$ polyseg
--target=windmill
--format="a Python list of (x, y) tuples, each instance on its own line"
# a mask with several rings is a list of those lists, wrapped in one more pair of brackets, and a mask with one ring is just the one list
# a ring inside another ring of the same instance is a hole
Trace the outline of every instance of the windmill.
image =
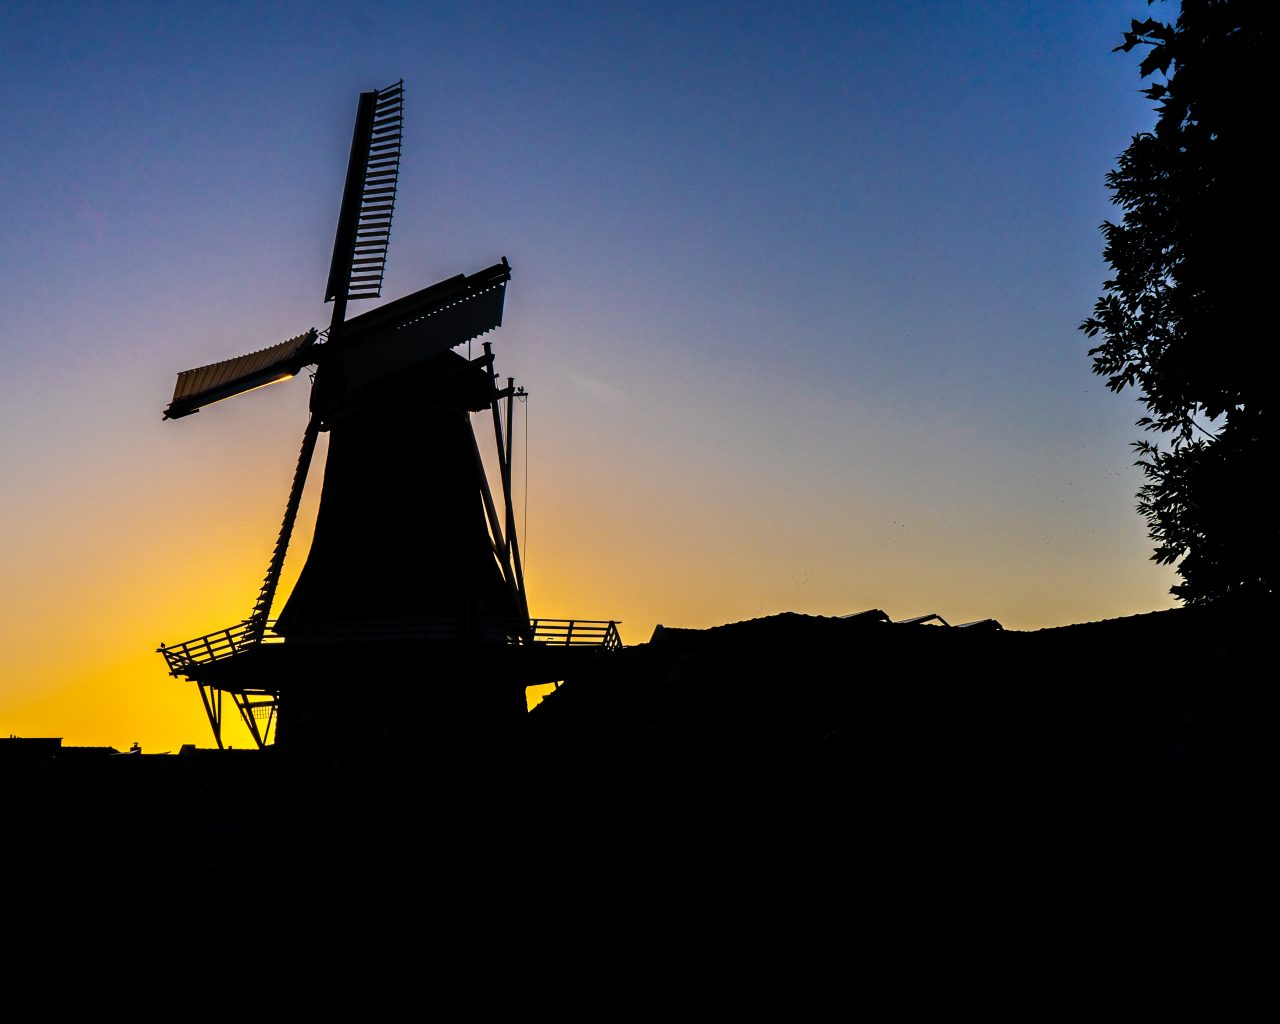
[[(228, 694), (258, 747), (288, 733), (334, 738), (355, 720), (384, 733), (398, 717), (418, 715), (426, 699), (483, 718), (524, 711), (524, 686), (561, 678), (568, 649), (621, 647), (615, 622), (530, 619), (512, 497), (513, 402), (526, 395), (511, 377), (500, 388), (491, 343), (474, 359), (468, 343), (500, 326), (511, 270), (505, 258), (481, 272), (452, 277), (347, 320), (349, 301), (380, 298), (400, 167), (404, 83), (361, 93), (325, 297), (334, 304), (327, 331), (308, 330), (265, 349), (179, 373), (164, 419), (177, 419), (313, 367), (310, 411), (275, 548), (250, 614), (236, 625), (161, 649), (171, 675), (196, 682), (217, 743), (222, 747), (223, 699)], [(296, 584), (278, 618), (271, 619), (276, 593), (319, 434), (328, 431), (329, 446), (313, 541)], [(491, 486), (470, 417), (491, 413), (497, 457), (497, 487)]]

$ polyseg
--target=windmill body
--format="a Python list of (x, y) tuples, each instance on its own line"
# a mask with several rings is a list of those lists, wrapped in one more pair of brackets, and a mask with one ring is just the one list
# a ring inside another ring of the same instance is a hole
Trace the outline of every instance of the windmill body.
[[(297, 744), (339, 742), (355, 731), (376, 739), (437, 722), (439, 734), (456, 733), (460, 720), (484, 723), (524, 712), (524, 686), (563, 677), (565, 656), (620, 646), (615, 622), (529, 619), (510, 487), (513, 402), (525, 393), (510, 379), (500, 388), (490, 343), (476, 359), (459, 355), (458, 347), (500, 326), (510, 269), (505, 259), (478, 273), (450, 278), (348, 320), (348, 300), (380, 297), (398, 176), (403, 88), (399, 84), (361, 95), (326, 297), (335, 304), (327, 337), (312, 329), (274, 346), (180, 374), (165, 418), (181, 418), (211, 404), (314, 369), (310, 414), (276, 546), (252, 613), (238, 625), (160, 649), (173, 675), (196, 681), (218, 744), (222, 744), (222, 701), (228, 694), (260, 747), (275, 733)], [(312, 544), (296, 584), (277, 621), (270, 614), (319, 432), (329, 433), (328, 455)], [(492, 419), (500, 480), (491, 487), (471, 420), (487, 412)]]
[[(328, 457), (313, 541), (300, 577), (274, 628), (287, 639), (323, 635), (337, 629), (363, 629), (431, 621), (465, 623), (483, 618), (516, 620), (521, 610), (494, 557), (482, 510), (481, 468), (472, 455), (474, 443), (466, 392), (487, 381), (472, 368), (456, 368), (457, 357), (445, 352), (421, 367), (405, 370), (371, 387), (366, 395), (327, 420), (329, 429)], [(459, 377), (443, 377), (452, 369)]]

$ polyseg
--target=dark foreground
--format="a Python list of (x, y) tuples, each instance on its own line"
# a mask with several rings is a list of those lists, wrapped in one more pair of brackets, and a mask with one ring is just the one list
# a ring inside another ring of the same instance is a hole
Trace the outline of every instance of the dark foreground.
[(316, 758), (280, 750), (189, 753), (171, 757), (8, 757), (1, 761), (6, 920), (52, 922), (65, 931), (139, 929), (281, 949), (312, 945), (431, 959), (442, 942), (491, 963), (510, 960), (581, 971), (603, 963), (669, 981), (677, 965), (702, 978), (733, 963), (732, 987), (810, 976), (838, 984), (919, 987), (1041, 985), (1044, 992), (1115, 982), (1177, 986), (1246, 982), (1255, 970), (1269, 804), (1261, 771), (1272, 722), (1266, 712), (1268, 613), (1180, 610), (1030, 634), (783, 615), (704, 631), (669, 630), (581, 670), (516, 726), (455, 749), (333, 749)]

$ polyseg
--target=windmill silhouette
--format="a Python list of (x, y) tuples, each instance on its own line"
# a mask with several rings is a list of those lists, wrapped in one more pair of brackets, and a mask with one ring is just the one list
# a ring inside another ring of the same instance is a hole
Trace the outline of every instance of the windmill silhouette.
[[(525, 590), (511, 488), (514, 401), (526, 393), (510, 378), (499, 388), (491, 342), (474, 360), (453, 350), (500, 326), (511, 269), (505, 260), (469, 276), (460, 274), (347, 320), (348, 301), (380, 297), (400, 167), (404, 83), (399, 83), (360, 96), (325, 299), (334, 303), (329, 329), (321, 334), (313, 328), (272, 347), (180, 373), (164, 418), (174, 419), (313, 368), (310, 412), (278, 537), (252, 612), (237, 625), (160, 649), (172, 675), (196, 682), (217, 743), (222, 747), (223, 697), (229, 694), (258, 747), (278, 738), (344, 741), (353, 729), (385, 738), (403, 721), (417, 721), (427, 700), (448, 714), (487, 719), (524, 711), (524, 687), (563, 677), (565, 655), (621, 647), (615, 622), (598, 620), (531, 620)], [(295, 586), (277, 620), (270, 616), (319, 433), (329, 431), (329, 449), (312, 545)], [(470, 415), (487, 411), (492, 413), (499, 481), (491, 488)]]

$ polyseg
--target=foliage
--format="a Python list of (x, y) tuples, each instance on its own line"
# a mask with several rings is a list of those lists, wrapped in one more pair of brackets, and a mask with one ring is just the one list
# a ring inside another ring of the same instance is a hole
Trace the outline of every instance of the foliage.
[(1090, 350), (1094, 368), (1115, 392), (1135, 387), (1147, 411), (1137, 424), (1167, 440), (1135, 442), (1146, 481), (1138, 493), (1138, 510), (1147, 520), (1157, 563), (1177, 563), (1183, 581), (1172, 592), (1189, 603), (1209, 603), (1234, 594), (1272, 594), (1276, 575), (1276, 528), (1261, 499), (1274, 449), (1271, 393), (1275, 385), (1275, 347), (1271, 340), (1269, 248), (1277, 243), (1268, 141), (1275, 137), (1275, 105), (1266, 82), (1265, 4), (1243, 0), (1184, 0), (1176, 24), (1134, 20), (1119, 50), (1149, 47), (1140, 65), (1141, 77), (1163, 77), (1143, 91), (1156, 105), (1156, 130), (1136, 135), (1107, 178), (1113, 202), (1125, 211), (1121, 224), (1104, 223), (1105, 256), (1114, 273), (1082, 330), (1101, 342)]

